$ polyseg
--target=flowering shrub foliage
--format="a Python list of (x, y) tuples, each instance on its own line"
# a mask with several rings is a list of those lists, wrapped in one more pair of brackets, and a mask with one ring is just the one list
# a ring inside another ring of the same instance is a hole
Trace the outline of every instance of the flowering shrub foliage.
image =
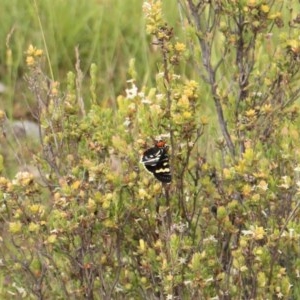
[[(96, 95), (97, 67), (92, 64), (90, 73), (91, 107), (87, 112), (83, 104), (80, 91), (82, 75), (78, 66), (76, 74), (69, 72), (66, 88), (47, 77), (43, 68), (43, 51), (30, 46), (26, 58), (28, 67), (27, 82), (40, 108), (36, 116), (40, 125), (40, 149), (34, 156), (34, 162), (40, 173), (38, 179), (28, 172), (20, 172), (11, 180), (0, 176), (1, 221), (1, 272), (6, 280), (2, 296), (73, 299), (81, 298), (92, 299), (283, 299), (299, 295), (296, 284), (300, 273), (299, 246), (300, 225), (299, 220), (299, 148), (298, 89), (299, 45), (295, 28), (299, 26), (299, 21), (292, 14), (283, 18), (284, 8), (268, 1), (178, 1), (186, 21), (186, 42), (179, 41), (163, 17), (161, 1), (149, 0), (143, 6), (147, 22), (147, 30), (161, 55), (155, 87), (137, 87), (134, 61), (130, 62), (128, 88), (116, 99), (118, 106), (116, 111), (102, 106)], [(139, 162), (141, 154), (159, 138), (168, 142), (172, 180), (171, 184), (162, 184), (146, 173)], [(213, 121), (220, 127), (219, 136), (208, 136), (215, 153), (205, 153), (206, 146), (202, 139)], [(180, 66), (191, 62), (200, 69), (191, 79), (178, 72)], [(207, 106), (215, 107), (215, 115), (206, 115)], [(283, 26), (290, 26), (286, 33), (278, 33)], [(6, 116), (0, 113), (0, 123)], [(0, 159), (0, 172), (4, 168)]]

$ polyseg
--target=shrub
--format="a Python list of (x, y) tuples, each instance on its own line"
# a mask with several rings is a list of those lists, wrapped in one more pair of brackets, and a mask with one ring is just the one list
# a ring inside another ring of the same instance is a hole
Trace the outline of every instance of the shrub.
[[(43, 74), (43, 52), (33, 47), (27, 50), (28, 85), (36, 99), (39, 108), (37, 117), (41, 128), (41, 150), (33, 157), (43, 184), (39, 185), (30, 173), (21, 172), (12, 180), (0, 177), (2, 208), (1, 267), (6, 286), (2, 291), (3, 297), (12, 294), (30, 298), (143, 299), (260, 299), (297, 297), (296, 281), (299, 274), (299, 188), (298, 95), (298, 41), (296, 37), (297, 18), (287, 14), (285, 7), (266, 1), (213, 1), (196, 3), (188, 0), (179, 2), (187, 23), (187, 40), (183, 42), (177, 39), (171, 27), (165, 22), (160, 1), (145, 1), (144, 8), (147, 21), (147, 32), (151, 34), (161, 56), (155, 87), (138, 87), (136, 81), (137, 74), (132, 60), (129, 70), (130, 77), (125, 94), (117, 97), (118, 111), (101, 106), (95, 92), (97, 69), (95, 65), (90, 66), (92, 108), (86, 111), (81, 95), (81, 73), (78, 66), (76, 74), (68, 73), (66, 90)], [(167, 139), (173, 179), (171, 185), (159, 183), (141, 168), (138, 157), (159, 138)], [(177, 72), (190, 60), (199, 68), (199, 78), (188, 78)], [(221, 127), (219, 136), (209, 136), (209, 146), (204, 143), (209, 124), (215, 122)], [(216, 116), (206, 115), (211, 102), (214, 106)], [(279, 32), (283, 25), (289, 28), (288, 33)]]

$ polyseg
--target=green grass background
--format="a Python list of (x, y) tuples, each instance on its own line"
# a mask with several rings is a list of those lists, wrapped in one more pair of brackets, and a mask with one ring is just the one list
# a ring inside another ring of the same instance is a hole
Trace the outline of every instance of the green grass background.
[[(152, 75), (157, 68), (157, 62), (158, 56), (150, 45), (150, 38), (146, 36), (142, 8), (143, 0), (90, 0), (86, 1), (76, 0), (1, 0), (0, 7), (1, 28), (0, 33), (0, 80), (7, 88), (5, 93), (0, 95), (0, 106), (5, 109), (9, 118), (31, 118), (28, 109), (28, 103), (32, 105), (31, 96), (28, 92), (23, 77), (26, 71), (25, 58), (25, 51), (30, 44), (43, 49), (47, 47), (55, 79), (59, 81), (64, 80), (66, 72), (75, 68), (75, 46), (79, 47), (81, 67), (87, 79), (90, 63), (96, 63), (99, 69), (98, 84), (98, 96), (100, 101), (107, 101), (114, 105), (112, 100), (123, 90), (127, 77), (128, 63), (131, 58), (136, 58), (136, 68), (139, 75), (138, 79), (140, 84), (148, 83), (153, 80)], [(168, 21), (179, 30), (180, 26), (176, 1), (169, 1), (165, 10)], [(8, 51), (11, 51), (12, 56), (8, 57)], [(45, 43), (42, 39), (45, 35)]]

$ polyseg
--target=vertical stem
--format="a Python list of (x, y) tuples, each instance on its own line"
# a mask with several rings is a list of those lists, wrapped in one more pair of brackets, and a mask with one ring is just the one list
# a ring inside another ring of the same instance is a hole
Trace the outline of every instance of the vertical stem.
[[(216, 81), (216, 68), (218, 67), (218, 63), (215, 69), (211, 63), (211, 42), (205, 37), (209, 33), (207, 24), (203, 21), (201, 25), (200, 18), (201, 17), (205, 18), (204, 14), (199, 15), (198, 13), (199, 9), (193, 2), (192, 0), (188, 0), (188, 5), (198, 33), (198, 39), (202, 54), (202, 62), (205, 69), (207, 73), (208, 78), (207, 79), (210, 86), (212, 95), (217, 113), (218, 118), (218, 122), (223, 136), (230, 153), (234, 158), (235, 154), (235, 148), (231, 138), (227, 127), (227, 123), (224, 116), (223, 110), (220, 99), (218, 95), (217, 90), (218, 85)], [(213, 18), (215, 16), (209, 16)]]
[[(168, 51), (166, 45), (165, 40), (161, 40), (161, 49), (163, 56), (163, 60), (164, 80), (164, 84), (166, 88), (167, 106), (167, 110), (166, 115), (169, 121), (170, 119), (171, 121), (171, 109), (172, 103), (171, 94), (170, 81), (170, 77), (168, 67)], [(170, 139), (171, 151), (171, 162), (170, 166), (174, 165), (173, 164), (174, 158), (174, 139), (172, 125), (170, 121), (169, 126)]]
[[(171, 120), (171, 109), (172, 105), (171, 92), (171, 80), (170, 80), (168, 56), (169, 51), (167, 46), (167, 42), (172, 36), (172, 29), (166, 27), (161, 29), (164, 33), (165, 37), (159, 40), (160, 48), (162, 53), (163, 59), (164, 84), (166, 89), (167, 107), (166, 117), (169, 122), (169, 126), (170, 140), (171, 149), (170, 168), (172, 174), (172, 168), (174, 161), (174, 155), (175, 151), (174, 146), (174, 137), (172, 125)], [(167, 209), (166, 214), (166, 221), (168, 230), (170, 230), (172, 219), (170, 203), (170, 184), (163, 184), (164, 192), (165, 190), (166, 204)]]
[(43, 42), (45, 49), (45, 51), (47, 59), (49, 70), (52, 81), (54, 81), (54, 75), (53, 70), (51, 64), (50, 55), (48, 49), (46, 40), (42, 24), (40, 17), (39, 11), (38, 7), (37, 2), (38, 1), (34, 0), (34, 6), (36, 13), (36, 14), (38, 21), (42, 36)]
[(166, 214), (166, 218), (168, 230), (170, 231), (171, 226), (172, 222), (172, 217), (170, 207), (170, 192), (169, 194), (170, 188), (170, 184), (164, 184), (163, 186), (164, 188), (166, 200), (166, 208), (167, 206)]

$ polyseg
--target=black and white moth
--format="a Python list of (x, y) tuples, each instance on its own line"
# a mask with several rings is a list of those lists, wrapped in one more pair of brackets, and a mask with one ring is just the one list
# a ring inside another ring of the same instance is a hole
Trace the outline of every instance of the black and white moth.
[(165, 142), (160, 140), (161, 141), (156, 142), (155, 146), (146, 150), (143, 154), (141, 161), (146, 169), (148, 171), (152, 174), (153, 174), (155, 178), (164, 183), (170, 183), (172, 178), (170, 169), (168, 151), (168, 147)]

